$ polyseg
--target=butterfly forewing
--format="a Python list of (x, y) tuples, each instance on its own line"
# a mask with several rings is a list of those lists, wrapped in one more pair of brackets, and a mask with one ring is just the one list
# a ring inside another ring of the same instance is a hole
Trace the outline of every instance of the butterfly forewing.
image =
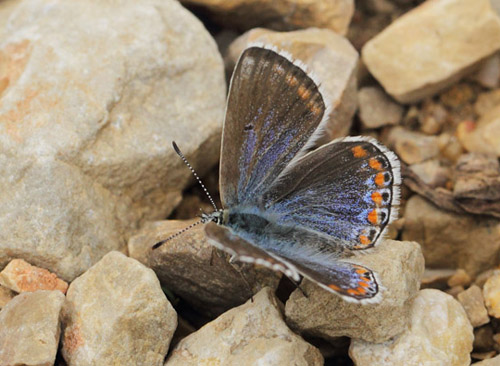
[(241, 204), (254, 202), (276, 178), (305, 145), (319, 125), (325, 112), (325, 104), (316, 84), (303, 70), (296, 66), (287, 58), (271, 50), (252, 46), (244, 51), (237, 64), (231, 82), (224, 125), (221, 155), (220, 180), (221, 196), (224, 207), (231, 207)]

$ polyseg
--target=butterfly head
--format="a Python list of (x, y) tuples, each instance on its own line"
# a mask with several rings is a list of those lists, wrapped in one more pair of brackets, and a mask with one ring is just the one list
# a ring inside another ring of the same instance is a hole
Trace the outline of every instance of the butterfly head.
[(212, 221), (219, 225), (223, 224), (224, 219), (224, 215), (225, 211), (223, 210), (218, 210), (211, 213), (208, 213), (202, 212), (201, 217), (202, 222), (205, 223), (212, 222)]

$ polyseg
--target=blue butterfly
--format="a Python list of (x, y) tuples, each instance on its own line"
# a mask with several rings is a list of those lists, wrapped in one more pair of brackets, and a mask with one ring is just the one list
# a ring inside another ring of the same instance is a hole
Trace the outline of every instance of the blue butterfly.
[(383, 236), (388, 224), (396, 218), (401, 179), (399, 162), (395, 155), (372, 138), (362, 137), (349, 137), (336, 140), (311, 151), (321, 134), (330, 113), (326, 97), (320, 85), (301, 63), (293, 60), (287, 53), (262, 45), (248, 47), (242, 54), (232, 76), (223, 131), (220, 170), (220, 190), (223, 209), (202, 216), (206, 233), (214, 246), (229, 253), (238, 260), (263, 265), (283, 273), (295, 281), (299, 281), (301, 275), (347, 300), (360, 301), (375, 301), (381, 286), (373, 270), (349, 261), (355, 252), (374, 247)]

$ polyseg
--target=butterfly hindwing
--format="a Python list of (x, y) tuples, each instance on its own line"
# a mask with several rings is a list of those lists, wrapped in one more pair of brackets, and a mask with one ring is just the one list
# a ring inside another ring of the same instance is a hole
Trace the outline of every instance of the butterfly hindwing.
[(225, 208), (254, 201), (277, 177), (306, 144), (321, 123), (325, 113), (325, 103), (316, 83), (300, 68), (294, 65), (290, 59), (272, 50), (256, 47), (250, 47), (243, 52), (236, 66), (231, 82), (223, 131), (220, 172), (221, 199)]
[(379, 292), (379, 285), (373, 272), (367, 268), (360, 265), (334, 260), (330, 261), (326, 264), (301, 258), (300, 260), (293, 258), (293, 252), (287, 253), (280, 251), (279, 247), (264, 249), (265, 243), (253, 244), (232, 233), (230, 229), (210, 222), (205, 228), (205, 232), (215, 246), (234, 256), (239, 261), (259, 264), (283, 273), (298, 282), (299, 278), (298, 273), (329, 291), (340, 295), (347, 299), (356, 301), (373, 300)]
[(305, 227), (318, 233), (329, 237), (341, 247), (352, 250), (366, 249), (374, 246), (381, 237), (388, 224), (394, 219), (399, 198), (400, 173), (398, 161), (394, 154), (370, 138), (345, 138), (325, 145), (299, 159), (293, 166), (287, 168), (280, 177), (264, 194), (259, 205), (260, 209), (275, 220), (277, 225)]

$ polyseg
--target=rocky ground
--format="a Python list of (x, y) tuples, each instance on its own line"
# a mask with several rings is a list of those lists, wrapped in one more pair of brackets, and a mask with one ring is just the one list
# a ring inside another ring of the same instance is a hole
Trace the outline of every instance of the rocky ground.
[[(375, 366), (382, 365), (500, 366), (500, 2), (496, 0), (333, 0), (237, 0), (233, 1), (175, 0), (5, 0), (0, 7), (0, 269), (0, 365), (304, 365)], [(349, 303), (306, 280), (298, 290), (289, 280), (265, 268), (228, 262), (228, 256), (210, 246), (201, 226), (197, 226), (152, 253), (151, 245), (192, 223), (200, 208), (211, 211), (205, 196), (170, 145), (175, 140), (212, 193), (217, 196), (219, 149), (228, 78), (241, 51), (254, 41), (274, 44), (305, 63), (319, 78), (333, 107), (322, 142), (346, 135), (372, 135), (396, 152), (402, 162), (403, 187), (399, 219), (392, 224), (386, 240), (358, 260), (376, 272), (384, 286), (381, 302), (364, 305)]]

